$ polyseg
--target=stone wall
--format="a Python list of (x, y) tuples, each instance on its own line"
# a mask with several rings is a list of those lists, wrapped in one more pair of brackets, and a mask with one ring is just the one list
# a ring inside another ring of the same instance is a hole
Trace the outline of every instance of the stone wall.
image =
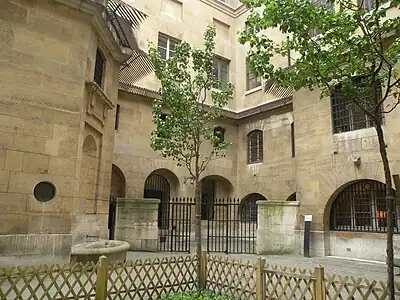
[(258, 219), (257, 242), (256, 250), (258, 254), (297, 254), (299, 253), (298, 249), (300, 244), (298, 232), (295, 230), (298, 228), (299, 218), (299, 211), (300, 203), (296, 201), (277, 201), (270, 200), (266, 201), (258, 201)]
[[(89, 90), (86, 82), (93, 80), (94, 62), (97, 45), (103, 48), (107, 58), (104, 93), (115, 102), (118, 89), (118, 63), (103, 44), (104, 36), (98, 33), (92, 23), (93, 15), (83, 9), (79, 11), (55, 1), (17, 1), (5, 0), (0, 3), (0, 167), (0, 209), (2, 213), (0, 219), (0, 256), (50, 255), (65, 260), (69, 255), (71, 243), (80, 240), (89, 233), (107, 232), (108, 196), (111, 170), (114, 114), (104, 120), (100, 132), (86, 114)], [(85, 164), (83, 149), (87, 125), (98, 131), (96, 161), (90, 168), (95, 171), (97, 180), (92, 186), (97, 190), (92, 199), (96, 199), (97, 212), (90, 211), (90, 217), (82, 218), (87, 197), (83, 200), (81, 179), (90, 177), (88, 173), (82, 174)], [(76, 232), (83, 232), (77, 240)], [(74, 1), (68, 3), (73, 7)], [(70, 238), (73, 232), (74, 241)]]
[(118, 198), (117, 201), (117, 207), (115, 231), (115, 239), (128, 242), (131, 246), (130, 250), (143, 251), (157, 251), (158, 247), (158, 228), (157, 224), (158, 216), (158, 205), (161, 201), (157, 199), (140, 199)]

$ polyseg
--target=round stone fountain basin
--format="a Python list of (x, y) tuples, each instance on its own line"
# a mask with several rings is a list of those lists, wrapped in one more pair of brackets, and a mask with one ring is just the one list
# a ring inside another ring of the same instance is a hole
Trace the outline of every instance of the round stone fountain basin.
[(100, 256), (105, 256), (111, 261), (115, 261), (117, 260), (122, 261), (126, 261), (126, 253), (130, 248), (130, 244), (126, 242), (122, 241), (114, 240), (100, 240), (93, 242), (89, 242), (73, 246), (71, 250), (71, 255), (70, 262), (80, 262), (84, 263), (91, 262), (97, 262)]

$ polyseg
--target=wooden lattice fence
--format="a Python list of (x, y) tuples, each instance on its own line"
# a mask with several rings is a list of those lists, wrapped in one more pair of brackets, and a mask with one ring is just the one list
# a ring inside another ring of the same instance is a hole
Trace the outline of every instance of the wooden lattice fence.
[(84, 299), (108, 300), (115, 299), (156, 299), (170, 293), (194, 290), (195, 288), (197, 257), (193, 256), (186, 256), (158, 258), (121, 262), (109, 264), (106, 258), (102, 258), (99, 263), (54, 265), (50, 266), (44, 265), (38, 266), (20, 267), (9, 269), (0, 269), (0, 300), (51, 300)]
[[(197, 256), (185, 256), (145, 259), (131, 261), (111, 263), (103, 256), (98, 263), (35, 266), (6, 269), (0, 269), (0, 300), (34, 300), (94, 299), (99, 300), (130, 299), (158, 299), (167, 294), (196, 289), (196, 280), (198, 275), (202, 286), (218, 294), (227, 294), (241, 300), (289, 299), (316, 300), (337, 300), (341, 299), (358, 300), (375, 300), (387, 298), (387, 290), (386, 283), (362, 278), (324, 274), (324, 267), (317, 267), (312, 270), (285, 267), (269, 264), (263, 259), (259, 258), (255, 264), (249, 261), (235, 260), (228, 256), (220, 257), (202, 253), (200, 260), (200, 273), (197, 274)], [(396, 298), (400, 297), (400, 285), (397, 285)]]
[(208, 256), (202, 256), (207, 259), (206, 263), (207, 267), (205, 276), (206, 280), (206, 288), (218, 294), (227, 294), (231, 295), (236, 299), (256, 299), (256, 274), (254, 265), (249, 261), (236, 260), (229, 257), (224, 258), (210, 255)]

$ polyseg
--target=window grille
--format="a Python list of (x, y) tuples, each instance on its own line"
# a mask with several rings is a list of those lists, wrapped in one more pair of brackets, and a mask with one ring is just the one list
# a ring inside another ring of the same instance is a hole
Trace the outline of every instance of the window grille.
[[(373, 121), (356, 103), (352, 101), (349, 95), (346, 95), (341, 84), (339, 84), (334, 89), (331, 95), (332, 120), (333, 124), (333, 132), (338, 133), (351, 131), (366, 128), (373, 127), (374, 125)], [(353, 80), (354, 94), (357, 94), (357, 100), (366, 108), (370, 110), (374, 106), (372, 90), (367, 86), (371, 84), (362, 77), (358, 77)], [(379, 83), (377, 84), (378, 94), (378, 100), (381, 99), (381, 87)]]
[[(349, 186), (342, 191), (335, 200), (331, 208), (330, 221), (330, 226), (331, 230), (340, 231), (379, 232), (387, 232), (386, 216), (387, 217), (385, 184), (371, 180), (364, 180), (355, 183)], [(399, 227), (400, 223), (399, 214), (400, 205), (395, 202), (393, 215), (394, 223), (394, 232), (399, 234)]]
[(260, 130), (254, 130), (248, 134), (248, 164), (263, 162), (263, 132)]

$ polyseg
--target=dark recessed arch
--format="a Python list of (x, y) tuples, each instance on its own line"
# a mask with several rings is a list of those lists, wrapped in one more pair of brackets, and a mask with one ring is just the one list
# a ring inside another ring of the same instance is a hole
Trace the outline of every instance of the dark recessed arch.
[(168, 203), (171, 196), (171, 192), (175, 192), (179, 187), (179, 180), (175, 174), (171, 171), (163, 168), (152, 171), (146, 179), (144, 185), (144, 198), (148, 198), (159, 199), (160, 201), (158, 213), (158, 227), (164, 229), (168, 228), (168, 216), (169, 212)]
[(240, 219), (245, 222), (257, 222), (258, 213), (257, 202), (257, 201), (262, 200), (267, 200), (267, 198), (261, 194), (257, 193), (251, 193), (246, 196), (241, 200), (240, 205)]
[(297, 201), (296, 198), (296, 193), (292, 193), (286, 200), (287, 201)]
[[(325, 214), (330, 213), (328, 214), (329, 222), (329, 229), (336, 231), (383, 232), (387, 232), (386, 216), (387, 218), (386, 201), (386, 184), (375, 180), (365, 179), (350, 182), (339, 188), (333, 195), (327, 205)], [(399, 233), (399, 206), (396, 202), (394, 213), (394, 229), (395, 233)]]

